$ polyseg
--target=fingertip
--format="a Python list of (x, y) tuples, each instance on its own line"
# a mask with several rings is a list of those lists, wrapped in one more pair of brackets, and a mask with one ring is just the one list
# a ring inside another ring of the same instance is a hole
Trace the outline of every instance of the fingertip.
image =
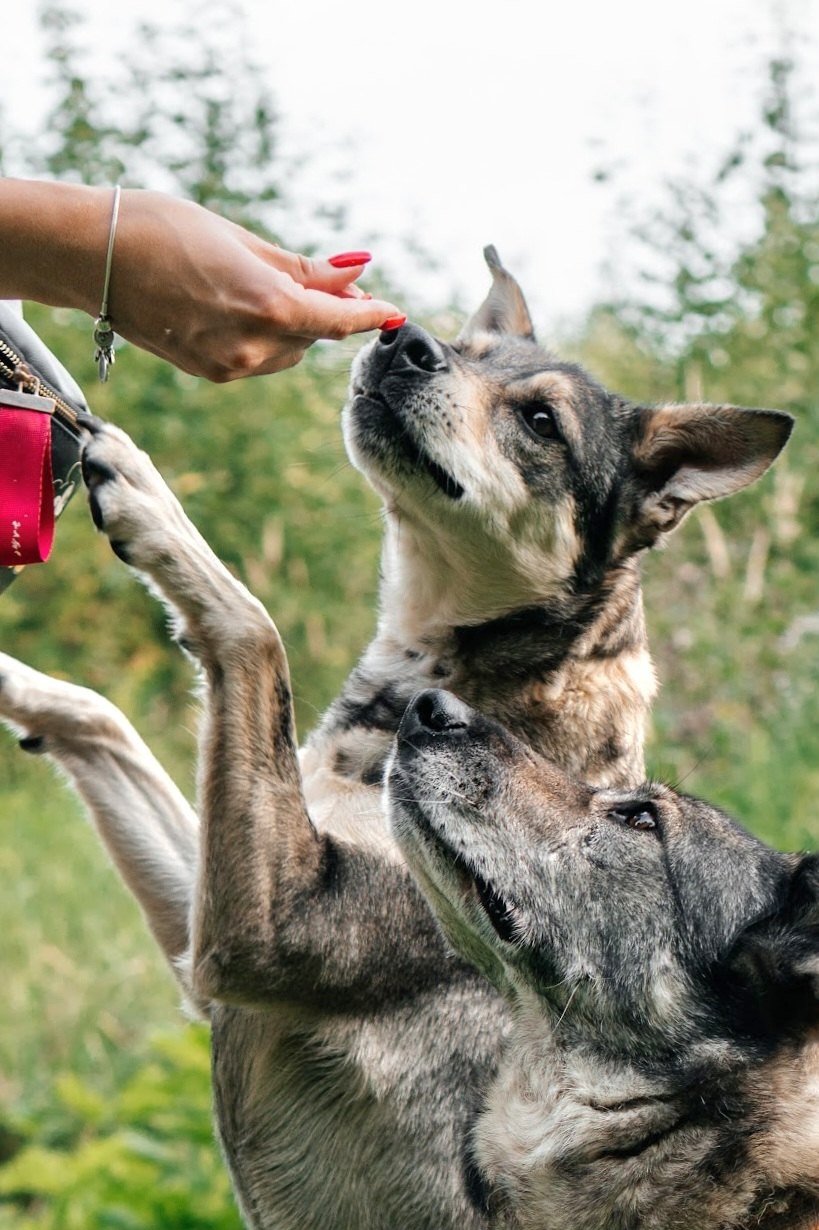
[(401, 327), (407, 320), (407, 316), (393, 305), (376, 300), (372, 300), (360, 303), (361, 319), (354, 325), (353, 332), (363, 332), (375, 330), (393, 330)]
[(350, 269), (359, 267), (362, 268), (372, 260), (372, 255), (369, 251), (363, 250), (354, 251), (336, 254), (327, 258), (327, 263), (337, 269)]
[(302, 294), (291, 298), (287, 332), (292, 336), (335, 339), (339, 340), (353, 333), (360, 333), (382, 328), (385, 321), (398, 318), (407, 319), (394, 304), (383, 300), (347, 296), (337, 293), (328, 294), (325, 290), (306, 288)]

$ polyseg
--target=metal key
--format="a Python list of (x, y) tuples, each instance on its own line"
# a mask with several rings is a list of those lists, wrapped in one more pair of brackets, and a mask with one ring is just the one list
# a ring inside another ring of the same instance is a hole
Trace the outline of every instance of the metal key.
[(93, 338), (97, 348), (94, 355), (95, 361), (98, 365), (99, 380), (103, 383), (107, 381), (110, 369), (115, 362), (115, 353), (114, 348), (115, 334), (109, 317), (100, 315), (95, 322)]

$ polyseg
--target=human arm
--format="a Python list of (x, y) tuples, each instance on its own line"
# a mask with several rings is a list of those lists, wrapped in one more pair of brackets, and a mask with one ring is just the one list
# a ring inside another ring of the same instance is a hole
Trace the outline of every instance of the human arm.
[[(378, 327), (401, 313), (391, 303), (363, 298), (354, 285), (364, 265), (338, 269), (326, 262), (286, 252), (196, 204), (152, 191), (123, 190), (115, 239), (108, 310), (115, 332), (189, 372), (220, 381), (281, 370), (296, 363), (317, 338), (339, 338)], [(113, 196), (111, 188), (3, 178), (0, 182), (0, 298), (22, 298), (58, 306), (78, 308), (96, 317), (100, 309)]]

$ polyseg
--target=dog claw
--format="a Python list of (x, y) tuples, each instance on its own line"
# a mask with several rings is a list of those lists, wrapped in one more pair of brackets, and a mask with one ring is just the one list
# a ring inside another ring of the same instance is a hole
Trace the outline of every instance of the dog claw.
[(115, 480), (118, 476), (117, 471), (106, 463), (89, 457), (87, 451), (83, 451), (81, 459), (82, 472), (84, 481), (89, 490), (105, 482)]
[[(128, 543), (121, 541), (116, 541), (110, 540), (110, 546), (112, 551), (123, 563), (130, 565), (132, 561)], [(92, 515), (93, 517), (93, 508)]]
[(19, 748), (29, 754), (40, 754), (46, 750), (44, 736), (38, 735), (30, 735), (24, 737), (19, 740)]
[(86, 449), (81, 455), (81, 465), (83, 478), (89, 494), (88, 498), (89, 508), (94, 525), (100, 532), (105, 532), (105, 519), (96, 492), (97, 488), (118, 478), (118, 472), (103, 461), (89, 457)]
[(92, 491), (88, 499), (89, 508), (93, 523), (99, 531), (104, 532), (104, 518), (98, 501)]

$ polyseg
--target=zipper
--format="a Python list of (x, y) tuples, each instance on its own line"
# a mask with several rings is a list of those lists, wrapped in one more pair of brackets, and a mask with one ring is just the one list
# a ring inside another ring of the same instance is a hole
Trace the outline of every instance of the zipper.
[(55, 400), (55, 415), (67, 421), (73, 428), (77, 426), (77, 410), (73, 407), (52, 388), (34, 374), (25, 359), (11, 348), (4, 340), (0, 338), (0, 376), (13, 385), (23, 387), (32, 392), (38, 392)]

